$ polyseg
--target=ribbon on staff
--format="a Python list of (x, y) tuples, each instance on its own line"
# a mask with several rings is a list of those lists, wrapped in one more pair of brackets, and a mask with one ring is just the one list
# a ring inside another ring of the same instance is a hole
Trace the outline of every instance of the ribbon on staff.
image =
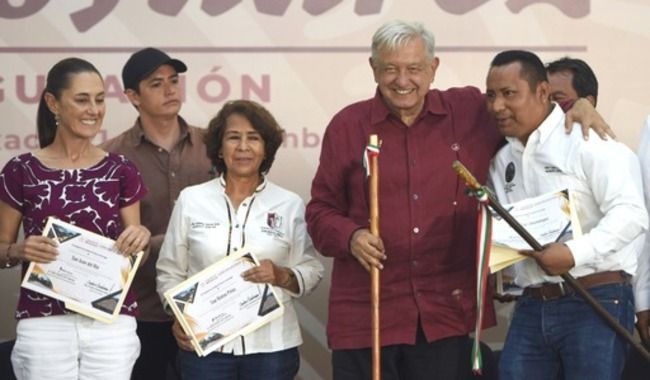
[(379, 144), (368, 143), (364, 152), (363, 159), (363, 166), (364, 168), (366, 173), (366, 177), (369, 177), (371, 173), (370, 165), (371, 159), (371, 157), (377, 156), (378, 157), (380, 152), (380, 148)]
[(477, 307), (474, 338), (471, 357), (473, 373), (480, 375), (482, 372), (483, 362), (480, 347), (480, 340), (482, 329), (484, 310), (484, 304), (487, 293), (488, 279), (490, 271), (489, 266), (490, 253), (492, 229), (492, 222), (491, 213), (488, 208), (489, 202), (489, 198), (486, 192), (481, 189), (476, 191), (476, 196), (478, 200), (477, 237), (477, 272), (476, 295), (476, 303)]

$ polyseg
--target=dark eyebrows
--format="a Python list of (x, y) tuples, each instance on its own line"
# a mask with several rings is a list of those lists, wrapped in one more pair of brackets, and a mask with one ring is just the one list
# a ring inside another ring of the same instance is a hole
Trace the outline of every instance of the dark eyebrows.
[(257, 136), (261, 136), (261, 133), (256, 130), (248, 131), (247, 131), (244, 133), (241, 132), (236, 130), (226, 130), (224, 133), (224, 135), (242, 135), (244, 134), (248, 136), (254, 135)]
[(98, 93), (93, 95), (93, 94), (86, 92), (82, 92), (74, 94), (73, 95), (74, 98), (89, 98), (95, 96), (93, 97), (105, 96), (105, 91), (102, 91)]
[(166, 77), (165, 77), (161, 75), (153, 76), (149, 78), (145, 79), (145, 80), (147, 84), (151, 84), (164, 81), (165, 80), (174, 79), (178, 79), (179, 75), (178, 73), (175, 73)]

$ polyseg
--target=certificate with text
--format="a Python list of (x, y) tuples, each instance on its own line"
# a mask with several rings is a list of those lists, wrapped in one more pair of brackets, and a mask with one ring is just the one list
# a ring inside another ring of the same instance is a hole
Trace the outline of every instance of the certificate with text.
[(67, 309), (106, 323), (111, 323), (118, 315), (134, 276), (142, 258), (142, 252), (129, 257), (124, 256), (117, 251), (113, 240), (54, 218), (50, 217), (42, 234), (58, 242), (58, 255), (55, 261), (48, 263), (30, 263), (21, 285), (22, 287), (45, 295), (64, 302)]
[[(519, 202), (502, 206), (542, 245), (557, 242), (563, 242), (569, 240), (574, 236), (581, 236), (581, 230), (576, 211), (574, 198), (568, 190), (562, 190), (523, 200)], [(505, 220), (496, 214), (492, 214), (492, 247), (490, 257), (490, 271), (494, 273), (527, 257), (516, 252), (520, 250), (532, 249), (525, 240), (514, 231)]]
[(282, 315), (284, 307), (272, 286), (264, 283), (253, 283), (244, 280), (240, 274), (259, 264), (251, 252), (244, 249), (237, 254), (226, 257), (165, 292), (165, 298), (185, 332), (189, 335), (196, 352), (200, 356), (204, 356), (218, 349), (235, 338), (249, 333)]

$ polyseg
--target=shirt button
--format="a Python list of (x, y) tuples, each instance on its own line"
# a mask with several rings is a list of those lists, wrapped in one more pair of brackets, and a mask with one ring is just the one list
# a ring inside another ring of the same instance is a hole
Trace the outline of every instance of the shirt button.
[(413, 198), (414, 200), (418, 200), (419, 199), (419, 195), (417, 194), (413, 194)]
[(159, 147), (158, 150), (158, 152), (162, 153), (163, 151), (163, 149)]
[(243, 207), (247, 207), (247, 204), (246, 203), (242, 203), (242, 204)]
[(238, 224), (234, 226), (236, 227), (234, 228), (238, 228), (241, 226)]
[(175, 172), (172, 172), (170, 173), (171, 177), (175, 177)]
[(414, 267), (418, 265), (418, 261), (417, 260), (413, 260), (412, 262), (412, 266), (414, 266)]
[(452, 204), (455, 206), (457, 206), (458, 202), (457, 201), (453, 201)]
[(236, 251), (239, 249), (235, 247), (233, 250)]
[(416, 234), (418, 234), (420, 230), (418, 227), (414, 227), (416, 228), (413, 228), (413, 232)]

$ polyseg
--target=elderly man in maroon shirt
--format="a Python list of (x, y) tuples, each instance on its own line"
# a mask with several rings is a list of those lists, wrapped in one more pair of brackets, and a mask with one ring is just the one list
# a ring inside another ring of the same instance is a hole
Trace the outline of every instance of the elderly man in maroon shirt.
[[(429, 89), (439, 64), (434, 54), (434, 36), (420, 24), (395, 21), (379, 27), (373, 38), (370, 64), (378, 87), (374, 98), (347, 106), (333, 117), (325, 132), (319, 166), (312, 185), (312, 198), (307, 207), (308, 228), (317, 249), (325, 256), (334, 257), (327, 330), (329, 344), (332, 350), (333, 379), (338, 380), (370, 379), (371, 360), (370, 285), (368, 270), (372, 265), (381, 268), (381, 312), (382, 379), (462, 379), (471, 376), (467, 335), (473, 329), (476, 316), (475, 298), (476, 201), (465, 195), (464, 186), (451, 168), (453, 160), (460, 160), (482, 181), (486, 180), (490, 160), (503, 140), (487, 112), (483, 94), (475, 87), (453, 88), (445, 91)], [(366, 178), (362, 158), (370, 134), (377, 134), (383, 143), (379, 157), (381, 239), (370, 235)], [(488, 303), (483, 327), (495, 325), (494, 307)]]

